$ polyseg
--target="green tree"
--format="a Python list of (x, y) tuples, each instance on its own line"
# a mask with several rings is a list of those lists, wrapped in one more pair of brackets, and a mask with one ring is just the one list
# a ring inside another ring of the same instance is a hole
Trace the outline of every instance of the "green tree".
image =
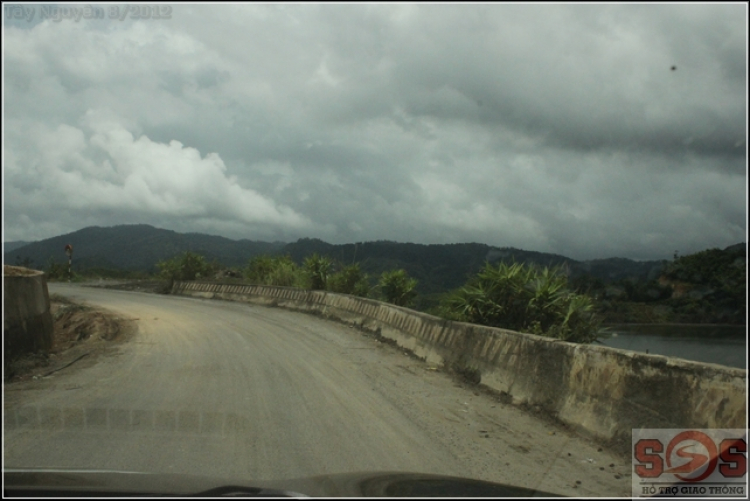
[(582, 274), (568, 281), (568, 285), (571, 289), (583, 294), (594, 296), (603, 293), (606, 286), (602, 280), (589, 274)]
[(157, 265), (160, 271), (160, 276), (169, 281), (170, 285), (176, 280), (194, 280), (212, 276), (214, 270), (214, 266), (208, 262), (204, 256), (188, 251), (180, 255), (176, 256), (171, 259), (160, 261)]
[(681, 321), (722, 322), (745, 323), (747, 310), (747, 290), (746, 271), (747, 263), (744, 246), (744, 248), (710, 249), (677, 258), (666, 267), (663, 277), (672, 282), (680, 282), (700, 297), (673, 297), (667, 302), (677, 313), (689, 316)]
[(274, 266), (266, 278), (266, 283), (270, 285), (290, 287), (298, 287), (305, 288), (305, 277), (302, 271), (292, 260), (289, 256), (278, 257), (274, 262)]
[(269, 285), (305, 288), (307, 283), (304, 274), (294, 262), (289, 255), (277, 256), (261, 255), (263, 256), (257, 256), (250, 260), (244, 272), (245, 277), (251, 282), (263, 285)]
[(367, 274), (362, 273), (358, 264), (355, 263), (344, 268), (330, 276), (328, 282), (328, 291), (336, 292), (364, 297), (368, 297), (370, 290), (370, 286)]
[(21, 256), (17, 256), (15, 265), (18, 266), (28, 268), (32, 268), (34, 259), (29, 258), (27, 255), (22, 261)]
[(250, 282), (258, 284), (267, 284), (267, 280), (274, 269), (276, 265), (275, 260), (273, 257), (266, 255), (261, 255), (255, 257), (250, 260), (244, 271), (244, 275)]
[(52, 280), (60, 280), (67, 279), (68, 275), (67, 264), (58, 262), (51, 256), (48, 261), (46, 269), (44, 270), (46, 273), (48, 278)]
[(416, 290), (417, 280), (409, 277), (406, 271), (402, 269), (383, 272), (380, 278), (379, 283), (383, 297), (386, 301), (399, 306), (410, 306), (413, 302), (416, 296)]

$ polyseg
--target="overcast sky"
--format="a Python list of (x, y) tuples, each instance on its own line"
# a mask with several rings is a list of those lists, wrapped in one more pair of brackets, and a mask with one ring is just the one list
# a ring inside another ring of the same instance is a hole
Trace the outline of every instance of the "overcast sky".
[(44, 239), (90, 226), (142, 223), (173, 230), (269, 241), (316, 237), (335, 244), (380, 240), (425, 243), (477, 242), (561, 254), (577, 259), (620, 257), (656, 260), (747, 240), (747, 5), (728, 5), (340, 5), (177, 5), (148, 12), (122, 12), (124, 4), (101, 6), (101, 18), (86, 19), (82, 6), (3, 6), (3, 241)]

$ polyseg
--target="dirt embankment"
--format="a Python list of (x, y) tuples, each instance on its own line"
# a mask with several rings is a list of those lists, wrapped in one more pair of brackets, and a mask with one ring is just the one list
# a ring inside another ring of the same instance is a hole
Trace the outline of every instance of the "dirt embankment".
[(106, 353), (131, 337), (137, 329), (135, 320), (123, 318), (103, 309), (76, 303), (63, 296), (52, 294), (50, 298), (51, 311), (54, 322), (53, 346), (49, 353), (40, 352), (24, 355), (13, 360), (5, 367), (4, 382), (15, 382), (35, 378), (48, 377), (55, 373), (77, 364), (84, 359), (92, 361), (98, 356)]

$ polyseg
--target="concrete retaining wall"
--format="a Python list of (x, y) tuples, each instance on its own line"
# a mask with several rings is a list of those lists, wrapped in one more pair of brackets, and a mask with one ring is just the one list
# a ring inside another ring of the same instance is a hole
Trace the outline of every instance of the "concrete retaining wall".
[(6, 363), (14, 357), (20, 354), (41, 350), (48, 350), (52, 347), (53, 337), (53, 321), (50, 310), (50, 303), (45, 274), (41, 272), (24, 268), (5, 265), (4, 270), (3, 282), (4, 288), (4, 357)]
[(481, 374), (483, 384), (507, 396), (513, 403), (538, 407), (573, 427), (606, 441), (622, 452), (629, 450), (632, 428), (746, 428), (746, 370), (591, 345), (575, 344), (507, 330), (455, 322), (374, 300), (333, 293), (271, 286), (221, 284), (197, 282), (176, 282), (173, 289), (175, 294), (249, 302), (317, 313), (382, 335), (430, 362)]

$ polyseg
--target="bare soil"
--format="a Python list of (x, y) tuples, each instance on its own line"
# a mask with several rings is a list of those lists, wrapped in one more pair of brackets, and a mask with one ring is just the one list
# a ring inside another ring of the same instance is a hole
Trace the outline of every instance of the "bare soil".
[(54, 322), (53, 345), (51, 351), (33, 353), (19, 357), (11, 361), (5, 371), (5, 382), (15, 382), (48, 377), (75, 364), (88, 365), (101, 355), (107, 353), (117, 345), (130, 339), (137, 329), (134, 319), (126, 319), (104, 309), (74, 302), (63, 296), (54, 294), (50, 296), (51, 312)]
[(4, 276), (29, 276), (39, 274), (38, 270), (34, 270), (23, 267), (7, 265), (4, 265), (3, 272)]

